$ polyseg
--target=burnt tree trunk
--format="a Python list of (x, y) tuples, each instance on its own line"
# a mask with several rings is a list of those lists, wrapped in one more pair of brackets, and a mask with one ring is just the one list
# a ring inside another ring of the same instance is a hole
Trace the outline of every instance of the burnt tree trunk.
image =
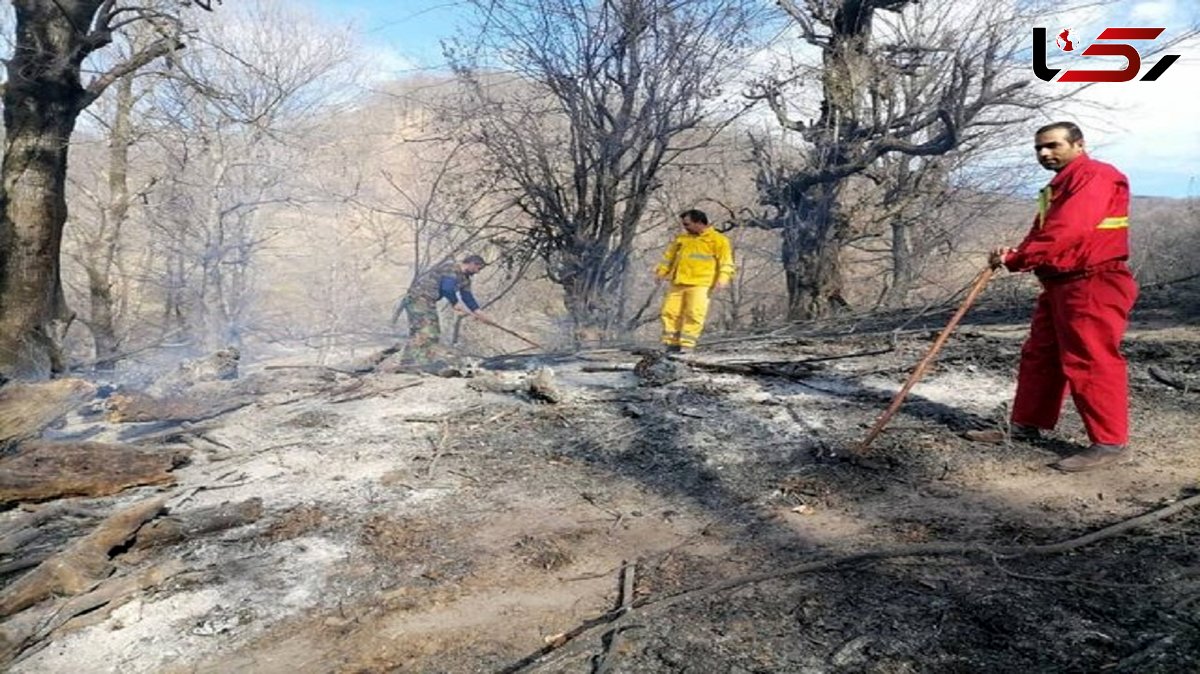
[(814, 146), (814, 162), (794, 178), (789, 188), (783, 237), (783, 253), (788, 295), (788, 317), (792, 320), (805, 320), (823, 317), (848, 306), (843, 294), (844, 278), (841, 254), (850, 232), (850, 216), (844, 211), (843, 196), (849, 177), (856, 171), (849, 169), (862, 161), (855, 139), (862, 135), (856, 118), (860, 93), (853, 84), (864, 79), (863, 71), (869, 68), (863, 55), (869, 23), (860, 19), (835, 31), (824, 54), (821, 117), (805, 135)]
[[(85, 87), (81, 82), (81, 64), (88, 55), (112, 42), (114, 30), (141, 21), (152, 14), (131, 18), (126, 13), (131, 9), (108, 0), (13, 0), (15, 27), (12, 57), (6, 62), (7, 80), (3, 87), (5, 137), (0, 175), (0, 378), (44, 378), (65, 368), (58, 341), (70, 319), (62, 291), (60, 272), (60, 248), (67, 211), (65, 188), (69, 143), (78, 115), (110, 85), (158, 58), (182, 47), (177, 37), (161, 31), (151, 43), (97, 76)], [(190, 0), (190, 4), (209, 8), (208, 0)]]
[[(790, 320), (816, 319), (848, 306), (843, 294), (844, 272), (841, 255), (854, 233), (848, 205), (850, 181), (890, 152), (927, 155), (948, 151), (954, 135), (947, 130), (926, 143), (918, 145), (898, 136), (878, 118), (881, 107), (896, 96), (891, 89), (892, 72), (875, 60), (869, 44), (874, 14), (881, 10), (900, 11), (913, 0), (842, 0), (828, 4), (833, 14), (819, 17), (829, 32), (818, 39), (802, 9), (788, 0), (778, 3), (800, 22), (812, 43), (821, 47), (822, 55), (820, 116), (809, 124), (791, 121), (776, 91), (766, 98), (785, 127), (799, 132), (811, 146), (806, 165), (790, 174), (774, 175), (768, 166), (760, 180), (764, 203), (779, 209), (778, 226), (783, 229), (783, 261), (786, 273)], [(929, 127), (927, 123), (905, 133), (912, 135)]]
[(848, 219), (839, 209), (841, 184), (835, 182), (805, 185), (792, 195), (782, 233), (782, 253), (788, 297), (788, 319), (793, 320), (806, 320), (824, 316), (846, 307), (847, 303), (843, 296), (843, 270), (841, 256), (843, 241), (849, 226)]
[(575, 341), (580, 344), (595, 344), (613, 337), (623, 324), (625, 310), (621, 288), (624, 284), (628, 252), (623, 241), (614, 245), (607, 242), (599, 242), (585, 248), (585, 252), (572, 251), (573, 260), (566, 266), (573, 270), (560, 278), (564, 294), (564, 302), (573, 323)]
[(8, 62), (3, 101), (6, 134), (0, 176), (0, 373), (7, 377), (44, 378), (64, 367), (55, 338), (55, 321), (65, 317), (59, 265), (60, 244), (67, 211), (65, 192), (68, 144), (78, 116), (88, 99), (80, 81), (80, 63), (89, 50), (87, 35), (79, 26), (88, 26), (101, 1), (60, 3), (30, 0), (15, 0), (16, 28), (13, 55)]

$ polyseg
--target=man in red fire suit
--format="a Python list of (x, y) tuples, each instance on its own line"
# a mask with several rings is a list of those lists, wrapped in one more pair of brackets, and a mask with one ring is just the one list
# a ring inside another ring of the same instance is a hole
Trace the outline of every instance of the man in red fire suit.
[[(1127, 178), (1113, 166), (1090, 158), (1085, 150), (1082, 132), (1073, 122), (1055, 122), (1036, 131), (1035, 148), (1040, 165), (1057, 173), (1039, 195), (1039, 209), (1029, 233), (1017, 248), (998, 248), (991, 252), (991, 263), (1014, 272), (1032, 271), (1043, 285), (1032, 318), (1030, 334), (1021, 351), (1017, 390), (1011, 416), (1013, 438), (1033, 441), (1056, 425), (1066, 393), (1069, 389), (1092, 444), (1085, 450), (1060, 460), (1054, 467), (1070, 472), (1085, 471), (1124, 461), (1128, 455), (1128, 387), (1126, 362), (1119, 348), (1138, 289), (1127, 266), (1129, 189)], [(992, 431), (973, 432), (973, 439), (988, 441), (1004, 440), (1004, 434)]]

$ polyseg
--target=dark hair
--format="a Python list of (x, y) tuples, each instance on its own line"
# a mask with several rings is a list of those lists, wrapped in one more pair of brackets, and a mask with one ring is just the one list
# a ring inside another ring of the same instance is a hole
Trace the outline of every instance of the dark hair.
[(707, 216), (703, 211), (696, 209), (689, 209), (679, 214), (679, 218), (684, 218), (696, 223), (703, 224), (708, 224), (708, 220)]
[(1035, 132), (1035, 136), (1057, 129), (1061, 129), (1067, 131), (1067, 140), (1071, 143), (1077, 143), (1083, 140), (1083, 134), (1079, 126), (1072, 122), (1066, 121), (1056, 122), (1044, 126), (1040, 128)]
[(470, 255), (463, 259), (463, 264), (473, 264), (482, 267), (486, 265), (485, 260), (481, 256), (477, 255)]

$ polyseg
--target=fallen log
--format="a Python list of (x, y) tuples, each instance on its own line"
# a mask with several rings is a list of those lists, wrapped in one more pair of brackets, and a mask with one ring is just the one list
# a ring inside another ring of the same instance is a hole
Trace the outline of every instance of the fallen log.
[(43, 430), (93, 396), (95, 391), (94, 386), (80, 379), (61, 379), (34, 383), (11, 382), (0, 388), (0, 452), (4, 452), (19, 441), (39, 435)]
[(60, 502), (32, 509), (26, 516), (19, 518), (5, 526), (0, 528), (0, 555), (10, 555), (22, 549), (26, 545), (40, 536), (40, 527), (45, 523), (68, 517), (96, 518), (93, 512)]
[(169, 471), (187, 461), (187, 454), (180, 450), (149, 451), (125, 445), (92, 442), (74, 443), (36, 441), (25, 443), (16, 455), (0, 459), (0, 504), (46, 500), (68, 496), (104, 496), (114, 494), (134, 486), (168, 484), (176, 479)]
[(138, 531), (137, 538), (130, 551), (142, 551), (157, 547), (171, 545), (187, 539), (251, 524), (261, 518), (263, 511), (263, 500), (257, 497), (234, 503), (223, 503), (219, 505), (179, 514), (173, 514), (159, 518), (147, 524)]
[(64, 628), (82, 627), (84, 621), (93, 624), (107, 617), (113, 610), (130, 601), (140, 592), (157, 586), (188, 569), (181, 559), (175, 558), (136, 572), (105, 580), (94, 589), (84, 594), (64, 600), (42, 612), (28, 611), (0, 625), (0, 667), (10, 664), (15, 658), (35, 652), (50, 637)]
[(820, 366), (812, 365), (810, 360), (796, 361), (773, 361), (735, 362), (725, 363), (699, 360), (692, 358), (686, 358), (674, 357), (673, 359), (693, 368), (712, 372), (738, 374), (753, 376), (763, 376), (787, 378), (805, 378), (818, 370)]
[(580, 367), (580, 371), (586, 373), (628, 372), (633, 372), (635, 364), (612, 364), (610, 365), (584, 365)]
[(73, 543), (66, 549), (50, 557), (31, 571), (0, 591), (0, 618), (8, 617), (54, 595), (76, 596), (90, 591), (113, 572), (114, 566), (111, 556), (114, 550), (128, 546), (144, 523), (160, 514), (166, 501), (166, 497), (157, 497), (139, 502), (103, 520), (93, 532)]
[(114, 423), (126, 423), (155, 421), (192, 422), (206, 420), (238, 409), (254, 402), (255, 398), (249, 395), (199, 396), (180, 394), (158, 397), (142, 393), (114, 395), (109, 399), (107, 421)]
[(136, 592), (160, 585), (168, 579), (188, 569), (181, 559), (173, 558), (131, 574), (107, 579), (90, 592), (67, 600), (55, 613), (53, 617), (33, 638), (38, 641), (42, 640), (77, 616), (103, 608), (110, 611), (129, 601)]
[(403, 344), (397, 343), (388, 347), (365, 356), (351, 363), (349, 369), (351, 373), (358, 374), (369, 373), (375, 371), (386, 361), (396, 354), (401, 352), (403, 348)]

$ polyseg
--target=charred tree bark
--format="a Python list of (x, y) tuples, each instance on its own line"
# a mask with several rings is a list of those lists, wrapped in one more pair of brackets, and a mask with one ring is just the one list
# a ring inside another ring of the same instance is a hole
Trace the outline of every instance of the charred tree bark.
[[(57, 339), (69, 317), (63, 296), (60, 273), (60, 247), (67, 211), (65, 188), (69, 141), (79, 114), (111, 85), (154, 60), (182, 47), (177, 35), (159, 32), (155, 40), (84, 85), (81, 81), (81, 64), (89, 54), (111, 43), (116, 29), (153, 18), (161, 23), (173, 17), (144, 8), (126, 6), (107, 0), (13, 0), (15, 27), (13, 55), (7, 62), (7, 81), (2, 92), (6, 133), (0, 175), (0, 377), (45, 378), (64, 367)], [(209, 9), (211, 0), (190, 0), (192, 4)]]
[[(769, 77), (758, 85), (753, 96), (767, 102), (784, 130), (796, 133), (808, 146), (797, 166), (775, 166), (769, 154), (758, 147), (760, 202), (770, 210), (748, 224), (783, 231), (783, 260), (788, 277), (789, 313), (792, 319), (818, 318), (844, 304), (841, 252), (857, 236), (851, 214), (851, 182), (889, 156), (937, 157), (961, 148), (967, 140), (978, 140), (982, 127), (1000, 127), (1025, 121), (1021, 116), (1001, 118), (993, 113), (1007, 106), (1026, 111), (1048, 99), (1034, 92), (1023, 92), (1028, 83), (1008, 67), (1013, 46), (1007, 39), (1006, 22), (1016, 20), (984, 5), (977, 16), (990, 26), (970, 48), (947, 48), (944, 34), (900, 36), (872, 41), (873, 23), (880, 12), (900, 12), (920, 6), (913, 0), (844, 0), (818, 1), (776, 0), (779, 7), (792, 18), (804, 41), (820, 50), (821, 96), (818, 116), (806, 121), (796, 119), (782, 92), (790, 79)], [(911, 274), (913, 268), (901, 266), (900, 275)]]
[(825, 316), (847, 306), (841, 291), (844, 283), (841, 253), (850, 231), (849, 216), (844, 212), (842, 196), (848, 177), (835, 169), (856, 164), (853, 140), (861, 135), (857, 119), (860, 105), (857, 99), (864, 94), (856, 84), (870, 79), (871, 66), (864, 54), (874, 8), (868, 3), (846, 2), (836, 15), (828, 45), (824, 52), (821, 115), (808, 135), (815, 147), (812, 155), (817, 161), (798, 182), (803, 187), (792, 195), (792, 207), (798, 209), (801, 217), (790, 221), (796, 231), (784, 230), (784, 240), (799, 249), (790, 254), (794, 261), (787, 268), (789, 320), (805, 320)]
[(842, 295), (843, 281), (841, 258), (842, 241), (848, 228), (847, 220), (838, 209), (840, 186), (835, 183), (808, 185), (799, 196), (792, 198), (791, 215), (785, 222), (782, 233), (782, 248), (788, 296), (788, 319), (793, 320), (804, 320), (826, 315), (848, 306)]
[(60, 244), (67, 213), (65, 190), (68, 144), (77, 118), (85, 103), (86, 93), (80, 81), (80, 63), (90, 50), (80, 26), (88, 26), (101, 1), (60, 3), (15, 0), (16, 20), (15, 48), (8, 64), (3, 100), (6, 133), (0, 181), (0, 372), (9, 377), (44, 378), (63, 367), (51, 323), (65, 314), (59, 269)]

